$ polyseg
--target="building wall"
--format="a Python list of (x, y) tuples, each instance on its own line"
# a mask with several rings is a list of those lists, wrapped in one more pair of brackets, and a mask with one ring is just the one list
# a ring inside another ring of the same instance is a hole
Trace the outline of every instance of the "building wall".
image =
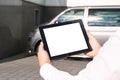
[(44, 5), (45, 4), (45, 0), (24, 0), (22, 1), (27, 1), (33, 3), (41, 5)]
[[(17, 1), (19, 0), (14, 1), (16, 0), (10, 0), (13, 1), (13, 3), (8, 0), (6, 0), (6, 3), (5, 0), (0, 0), (0, 59), (5, 57), (18, 53), (16, 52), (21, 52), (22, 50), (21, 39), (22, 37), (21, 32), (22, 34), (21, 28), (22, 30), (22, 9), (21, 2)], [(10, 3), (10, 4), (7, 3), (11, 2)], [(13, 4), (14, 3), (14, 6)]]
[(5, 5), (3, 6), (7, 5), (11, 6), (10, 5), (14, 6), (12, 5), (16, 6), (14, 5), (18, 6), (22, 5), (22, 1), (20, 0), (0, 0), (0, 5)]
[[(35, 4), (39, 4), (42, 8), (43, 6), (42, 12), (43, 14), (41, 20), (42, 25), (43, 24), (49, 22), (51, 20), (62, 11), (68, 7), (66, 7), (67, 3), (67, 0), (25, 0), (23, 1), (30, 2)], [(49, 13), (49, 14), (48, 15), (48, 13)]]
[(43, 16), (43, 20), (42, 20), (44, 23), (49, 22), (62, 11), (66, 9), (68, 7), (63, 6), (65, 7), (61, 6), (63, 7), (57, 6), (44, 6), (44, 10), (43, 11), (44, 15)]
[(45, 0), (45, 1), (44, 5), (47, 6), (67, 6), (67, 0)]

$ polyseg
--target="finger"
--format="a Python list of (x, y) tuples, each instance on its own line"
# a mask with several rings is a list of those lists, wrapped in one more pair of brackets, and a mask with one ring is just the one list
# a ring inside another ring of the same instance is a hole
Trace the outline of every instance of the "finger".
[(39, 50), (40, 48), (40, 50), (44, 50), (44, 46), (43, 42), (40, 42)]
[(92, 36), (92, 35), (88, 29), (87, 31), (86, 31), (88, 36)]

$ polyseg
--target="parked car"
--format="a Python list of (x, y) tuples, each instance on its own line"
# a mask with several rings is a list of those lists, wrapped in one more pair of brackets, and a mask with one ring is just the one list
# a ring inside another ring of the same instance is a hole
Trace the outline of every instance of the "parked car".
[[(53, 24), (60, 23), (67, 21), (78, 19), (82, 19), (85, 25), (85, 28), (89, 30), (98, 40), (101, 44), (102, 45), (107, 40), (109, 36), (115, 32), (115, 31), (119, 29), (120, 31), (120, 7), (106, 6), (108, 7), (79, 7), (69, 8), (65, 10), (62, 12), (52, 20), (51, 21), (49, 24)], [(30, 46), (31, 46), (29, 50), (30, 54), (32, 52), (36, 52), (38, 45), (41, 39), (40, 34), (38, 29), (36, 29), (36, 31), (32, 37), (31, 40)], [(76, 55), (73, 57), (80, 57), (80, 55)], [(87, 57), (83, 55), (81, 55), (84, 57)]]

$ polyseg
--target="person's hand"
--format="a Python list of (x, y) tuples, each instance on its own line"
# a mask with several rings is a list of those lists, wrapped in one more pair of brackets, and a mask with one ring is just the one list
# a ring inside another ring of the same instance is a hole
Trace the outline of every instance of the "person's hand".
[(42, 65), (47, 63), (52, 64), (48, 54), (46, 50), (45, 51), (43, 42), (40, 42), (40, 44), (38, 48), (38, 53), (37, 51), (39, 65), (41, 68)]
[(86, 31), (89, 39), (89, 42), (92, 48), (92, 51), (85, 53), (87, 56), (92, 57), (93, 57), (97, 55), (101, 47), (101, 46), (95, 37), (88, 31)]

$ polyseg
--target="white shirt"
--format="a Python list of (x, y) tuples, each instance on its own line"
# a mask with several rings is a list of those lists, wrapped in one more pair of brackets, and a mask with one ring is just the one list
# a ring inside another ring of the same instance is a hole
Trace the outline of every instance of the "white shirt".
[(62, 71), (61, 71), (57, 69), (53, 66), (50, 64), (45, 64), (41, 67), (40, 72), (41, 76), (46, 80), (120, 80), (120, 61), (119, 63), (120, 59), (120, 32), (116, 32), (116, 33), (109, 38), (109, 39), (103, 46), (99, 52), (97, 56), (95, 56), (93, 60), (87, 64), (86, 68), (85, 68), (81, 71), (80, 71), (78, 75), (74, 76), (73, 76), (66, 72)]

